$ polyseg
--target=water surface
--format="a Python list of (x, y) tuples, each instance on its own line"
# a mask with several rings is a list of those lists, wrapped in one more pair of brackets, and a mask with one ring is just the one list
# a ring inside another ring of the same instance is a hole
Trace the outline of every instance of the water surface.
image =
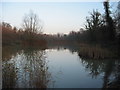
[(102, 88), (107, 86), (107, 84), (113, 81), (117, 72), (116, 69), (119, 63), (119, 60), (113, 59), (115, 60), (97, 60), (85, 59), (81, 58), (78, 54), (78, 51), (75, 49), (68, 48), (62, 47), (54, 47), (56, 48), (42, 49), (22, 49), (18, 50), (11, 48), (13, 49), (7, 48), (3, 48), (3, 62), (2, 60), (3, 68), (3, 88)]

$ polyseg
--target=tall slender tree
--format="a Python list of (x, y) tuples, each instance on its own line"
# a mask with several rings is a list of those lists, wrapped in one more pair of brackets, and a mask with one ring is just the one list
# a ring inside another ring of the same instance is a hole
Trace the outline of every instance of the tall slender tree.
[(120, 31), (120, 1), (118, 2), (117, 11), (117, 29), (119, 33)]
[(115, 33), (115, 28), (113, 20), (111, 16), (110, 15), (111, 11), (110, 13), (109, 7), (110, 9), (109, 4), (109, 0), (107, 0), (103, 2), (104, 7), (105, 11), (105, 16), (107, 28), (108, 32), (108, 36), (109, 40), (114, 40), (115, 39), (115, 35), (116, 31)]

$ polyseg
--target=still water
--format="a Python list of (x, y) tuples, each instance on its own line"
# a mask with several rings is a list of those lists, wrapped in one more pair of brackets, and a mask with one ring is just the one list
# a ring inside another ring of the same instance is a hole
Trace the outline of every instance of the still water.
[(2, 72), (3, 78), (2, 83), (3, 81), (3, 88), (101, 88), (106, 87), (108, 83), (112, 82), (115, 78), (117, 71), (117, 67), (120, 62), (117, 60), (93, 60), (85, 59), (81, 58), (78, 54), (78, 51), (74, 49), (61, 47), (54, 47), (56, 48), (40, 49), (22, 49), (18, 50), (11, 48), (3, 48)]

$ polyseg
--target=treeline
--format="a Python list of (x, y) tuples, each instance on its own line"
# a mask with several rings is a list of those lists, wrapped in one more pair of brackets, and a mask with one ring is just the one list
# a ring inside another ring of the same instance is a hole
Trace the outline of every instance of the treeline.
[(110, 2), (106, 1), (104, 2), (103, 3), (104, 9), (104, 13), (102, 14), (97, 10), (92, 10), (94, 11), (90, 13), (90, 16), (86, 17), (86, 19), (85, 28), (81, 28), (80, 30), (76, 32), (77, 31), (72, 31), (68, 34), (61, 34), (59, 33), (54, 35), (48, 34), (43, 34), (42, 31), (43, 26), (41, 20), (39, 20), (38, 16), (32, 12), (25, 16), (23, 20), (23, 27), (19, 29), (15, 28), (17, 27), (13, 27), (9, 24), (4, 22), (3, 21), (1, 25), (2, 27), (2, 44), (5, 45), (15, 45), (19, 44), (27, 46), (29, 45), (33, 46), (34, 45), (43, 46), (48, 43), (48, 44), (52, 43), (53, 44), (67, 44), (65, 43), (73, 44), (73, 42), (84, 43), (92, 43), (105, 44), (109, 45), (111, 44), (116, 45), (120, 45), (120, 2), (118, 2), (118, 5), (116, 9), (116, 12), (111, 12), (110, 9), (109, 3)]
[(111, 12), (109, 6), (110, 8), (109, 3), (108, 1), (104, 2), (103, 4), (105, 12), (106, 13), (102, 14), (98, 11), (97, 10), (93, 10), (92, 14), (91, 12), (90, 15), (91, 16), (87, 17), (86, 18), (85, 30), (82, 30), (81, 34), (80, 32), (77, 33), (79, 40), (85, 42), (83, 41), (94, 43), (94, 42), (97, 43), (106, 43), (113, 42), (117, 40), (118, 41), (120, 41), (120, 13), (119, 15), (120, 9), (120, 1), (118, 4), (117, 10), (115, 14), (113, 14), (117, 16), (113, 18), (110, 14), (114, 12)]
[(38, 30), (39, 30), (37, 26), (38, 22), (37, 20), (38, 20), (36, 15), (34, 13), (30, 12), (27, 17), (26, 15), (23, 21), (23, 28), (17, 29), (19, 28), (13, 27), (8, 23), (4, 22), (3, 21), (1, 25), (2, 29), (2, 45), (4, 46), (9, 45), (7, 46), (12, 45), (16, 45), (27, 46), (25, 47), (30, 46), (44, 46), (46, 45), (46, 41), (45, 41), (41, 32), (38, 32)]
[(105, 2), (103, 2), (104, 9), (104, 13), (102, 14), (97, 10), (92, 10), (94, 11), (90, 13), (90, 16), (86, 17), (86, 19), (85, 28), (82, 28), (78, 31), (72, 31), (68, 33), (70, 34), (60, 34), (60, 33), (52, 35), (46, 34), (44, 36), (47, 42), (55, 44), (66, 43), (71, 43), (71, 41), (73, 45), (73, 42), (83, 43), (94, 44), (98, 44), (115, 45), (120, 45), (120, 2), (118, 2), (118, 5), (115, 12), (111, 12), (110, 9), (109, 2), (107, 1)]
[(20, 42), (20, 38), (16, 30), (16, 28), (11, 28), (13, 27), (9, 24), (4, 22), (2, 22), (2, 45), (6, 45), (19, 44)]
[(55, 35), (46, 35), (47, 39), (46, 40), (50, 42), (50, 41), (53, 42), (57, 41), (60, 42), (71, 42), (86, 43), (90, 43), (107, 44), (117, 44), (115, 45), (119, 44), (120, 46), (120, 2), (118, 2), (118, 5), (115, 13), (110, 11), (110, 9), (109, 2), (107, 1), (105, 2), (103, 2), (103, 4), (105, 12), (102, 14), (97, 10), (92, 10), (94, 11), (90, 13), (90, 16), (86, 17), (86, 19), (85, 28), (81, 28), (80, 30), (76, 32), (77, 31), (71, 31), (68, 35), (64, 34), (59, 34), (59, 33)]
[(22, 29), (17, 29), (16, 27), (12, 27), (9, 23), (2, 22), (2, 44), (3, 46), (10, 45), (22, 45), (26, 46), (31, 45), (40, 45), (41, 46), (46, 45), (46, 41), (43, 39), (43, 35), (42, 34), (32, 33), (34, 37), (35, 38), (30, 38), (28, 34), (28, 32), (27, 32)]

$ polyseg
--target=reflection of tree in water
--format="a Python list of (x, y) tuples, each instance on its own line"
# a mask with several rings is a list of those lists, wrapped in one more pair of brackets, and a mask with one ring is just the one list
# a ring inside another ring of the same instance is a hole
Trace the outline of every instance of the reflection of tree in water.
[[(114, 75), (115, 73), (117, 71), (116, 68), (118, 65), (118, 61), (116, 60), (95, 60), (85, 59), (81, 59), (82, 64), (85, 66), (86, 70), (90, 72), (89, 75), (93, 77), (91, 78), (95, 78), (99, 75), (102, 74), (103, 76), (103, 88), (107, 88), (109, 84), (112, 80), (110, 80), (110, 77)], [(120, 72), (119, 73), (120, 75)]]
[(2, 68), (2, 88), (14, 88), (16, 81), (16, 74), (15, 67), (12, 63), (8, 62), (1, 62), (3, 63)]
[(16, 55), (20, 50), (20, 49), (16, 47), (17, 48), (10, 46), (12, 47), (5, 46), (7, 47), (2, 47), (2, 61), (6, 61), (10, 59), (14, 56), (16, 56)]
[[(47, 88), (49, 82), (49, 85), (51, 80), (51, 75), (48, 71), (47, 61), (44, 59), (46, 58), (45, 55), (45, 51), (43, 50), (33, 50), (29, 49), (27, 50), (23, 50), (22, 53), (17, 55), (14, 59), (10, 60), (12, 65), (11, 65), (7, 62), (6, 64), (10, 65), (9, 68), (14, 67), (16, 68), (10, 69), (13, 71), (6, 70), (6, 66), (8, 65), (4, 65), (3, 69), (4, 69), (5, 72), (4, 72), (4, 76), (7, 78), (3, 80), (6, 82), (4, 83), (4, 87), (8, 87), (8, 86), (6, 86), (8, 83), (9, 87), (11, 87), (26, 88)], [(14, 74), (12, 73), (15, 72), (15, 74), (14, 76), (11, 76), (11, 80), (9, 76), (8, 78), (6, 74), (5, 76), (5, 73), (12, 74), (10, 75)], [(14, 83), (14, 85), (12, 85), (6, 81), (8, 79), (12, 82), (10, 83)], [(16, 82), (13, 82), (14, 81)]]
[[(30, 51), (25, 51), (24, 53), (25, 57), (25, 61), (26, 60), (23, 66), (24, 67), (23, 71), (24, 70), (23, 72), (25, 75), (24, 74), (25, 84), (29, 84), (27, 83), (32, 84), (27, 87), (32, 87), (45, 88), (47, 87), (47, 83), (50, 81), (46, 79), (48, 79), (50, 75), (47, 71), (48, 69), (47, 65), (47, 61), (45, 59), (45, 51), (41, 50), (42, 51), (37, 51), (33, 50), (35, 51), (28, 50)], [(25, 82), (28, 81), (28, 83)], [(28, 78), (29, 76), (29, 80)]]
[(91, 73), (88, 73), (93, 77), (91, 78), (95, 78), (103, 72), (103, 67), (104, 69), (105, 65), (104, 61), (100, 60), (102, 61), (93, 60), (89, 59), (91, 60), (87, 59), (81, 59), (82, 64), (85, 66), (86, 70), (87, 70)]
[(77, 44), (61, 44), (63, 45), (59, 44), (61, 45), (48, 45), (48, 48), (51, 49), (57, 49), (59, 52), (59, 50), (63, 50), (67, 49), (72, 53), (79, 51), (79, 47), (75, 45)]
[(109, 83), (107, 85), (108, 88), (120, 88), (120, 64), (119, 60), (115, 62), (115, 66), (116, 66), (114, 71), (113, 76), (114, 79)]
[(103, 88), (107, 88), (108, 83), (110, 82), (109, 78), (112, 74), (113, 72), (114, 74), (115, 65), (115, 61), (113, 60), (107, 60), (106, 64), (105, 62), (105, 67), (103, 68), (104, 72), (103, 83), (104, 81), (103, 86)]
[(15, 56), (19, 53), (20, 53), (20, 49), (19, 48), (9, 47), (2, 47), (2, 87), (5, 88), (5, 87), (10, 88), (14, 88), (16, 81), (16, 77), (17, 79), (16, 73), (17, 71), (15, 70), (17, 70), (14, 64), (16, 62), (14, 61), (11, 62), (12, 58), (14, 59)]

